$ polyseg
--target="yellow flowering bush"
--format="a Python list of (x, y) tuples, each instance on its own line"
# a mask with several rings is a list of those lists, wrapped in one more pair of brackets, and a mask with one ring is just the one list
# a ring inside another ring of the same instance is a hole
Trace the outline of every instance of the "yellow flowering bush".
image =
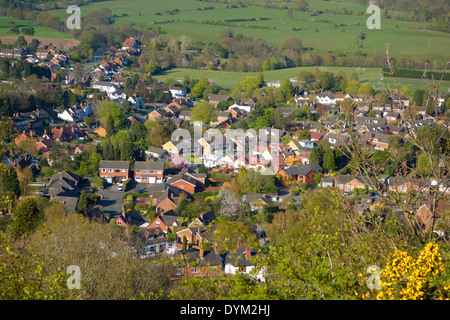
[(438, 244), (430, 242), (425, 247), (420, 253), (416, 260), (403, 251), (396, 250), (380, 276), (380, 288), (376, 296), (378, 300), (393, 299), (417, 300), (428, 299), (448, 299), (450, 296), (450, 284), (446, 284), (440, 275), (444, 273), (444, 266)]

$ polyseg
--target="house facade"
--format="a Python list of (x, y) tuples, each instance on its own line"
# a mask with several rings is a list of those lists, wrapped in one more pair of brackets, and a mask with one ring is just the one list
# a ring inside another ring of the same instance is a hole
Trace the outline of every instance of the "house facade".
[(120, 181), (124, 181), (130, 178), (130, 161), (106, 160), (101, 160), (99, 167), (99, 177), (105, 180), (109, 183), (111, 183), (115, 180)]

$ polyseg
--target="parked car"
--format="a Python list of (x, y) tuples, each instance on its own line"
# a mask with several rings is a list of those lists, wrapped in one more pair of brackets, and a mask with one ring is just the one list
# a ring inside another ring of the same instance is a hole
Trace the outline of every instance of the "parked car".
[(118, 186), (118, 191), (122, 191), (123, 189), (123, 183), (119, 183), (117, 184)]

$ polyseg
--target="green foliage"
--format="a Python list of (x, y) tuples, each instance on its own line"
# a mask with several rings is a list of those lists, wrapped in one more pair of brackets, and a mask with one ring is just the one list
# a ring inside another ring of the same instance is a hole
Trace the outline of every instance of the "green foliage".
[(193, 121), (202, 121), (204, 125), (208, 125), (211, 121), (214, 121), (216, 117), (214, 109), (207, 101), (203, 101), (199, 103), (192, 109), (191, 113), (191, 117)]
[(24, 235), (25, 236), (29, 235), (35, 231), (39, 224), (43, 219), (43, 212), (39, 207), (38, 203), (35, 198), (31, 197), (27, 197), (19, 202), (17, 206), (14, 211), (14, 218), (12, 222), (12, 232), (15, 237), (18, 238)]

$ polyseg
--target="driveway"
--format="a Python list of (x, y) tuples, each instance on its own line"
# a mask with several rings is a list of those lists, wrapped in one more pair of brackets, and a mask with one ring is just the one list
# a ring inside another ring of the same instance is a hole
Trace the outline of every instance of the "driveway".
[(100, 204), (103, 208), (104, 213), (109, 213), (111, 219), (114, 219), (122, 213), (122, 198), (125, 193), (117, 190), (117, 185), (110, 185), (106, 188), (98, 191), (101, 196)]

